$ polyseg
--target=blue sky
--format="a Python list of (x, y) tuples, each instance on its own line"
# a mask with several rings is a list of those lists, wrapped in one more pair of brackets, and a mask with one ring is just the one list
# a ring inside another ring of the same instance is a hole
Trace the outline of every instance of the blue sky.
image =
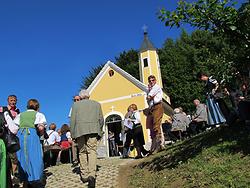
[(166, 38), (177, 38), (180, 33), (180, 29), (169, 29), (164, 26), (156, 16), (157, 11), (163, 7), (171, 10), (175, 9), (177, 0), (105, 0), (107, 1), (95, 0), (88, 1), (82, 0), (7, 0), (0, 0), (0, 54), (1, 76), (0, 105), (6, 105), (8, 94), (16, 94), (18, 98), (18, 106), (22, 112), (25, 110), (28, 99), (35, 98), (39, 100), (41, 108), (40, 111), (46, 115), (48, 123), (55, 122), (59, 128), (64, 123), (69, 123), (68, 116), (69, 110), (72, 104), (72, 96), (78, 93), (82, 79), (87, 76), (92, 67), (94, 67), (109, 60), (113, 60), (122, 52), (131, 49), (138, 49), (143, 39), (143, 33), (142, 28), (145, 23), (148, 27), (149, 37), (156, 47), (160, 48), (164, 42)]

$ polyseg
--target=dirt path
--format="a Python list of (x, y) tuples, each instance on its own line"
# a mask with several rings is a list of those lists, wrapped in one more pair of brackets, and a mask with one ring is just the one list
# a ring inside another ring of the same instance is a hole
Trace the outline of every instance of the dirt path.
[(143, 161), (141, 160), (131, 160), (133, 161), (128, 161), (125, 163), (120, 165), (118, 177), (118, 182), (119, 188), (129, 188), (129, 185), (128, 178), (131, 174), (132, 171), (135, 166), (141, 162)]

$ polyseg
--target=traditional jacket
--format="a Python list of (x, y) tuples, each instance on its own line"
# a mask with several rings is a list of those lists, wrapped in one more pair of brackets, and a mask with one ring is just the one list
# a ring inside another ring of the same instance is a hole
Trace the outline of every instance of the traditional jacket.
[(196, 119), (197, 121), (198, 122), (207, 121), (207, 111), (206, 107), (207, 108), (205, 104), (200, 104), (196, 107), (196, 111), (194, 115), (193, 114), (193, 119)]
[(70, 126), (72, 137), (73, 138), (77, 138), (81, 136), (89, 134), (96, 133), (101, 137), (102, 135), (102, 128), (104, 123), (102, 110), (101, 107), (100, 103), (97, 102), (92, 100), (85, 99), (80, 101), (73, 104), (70, 122)]

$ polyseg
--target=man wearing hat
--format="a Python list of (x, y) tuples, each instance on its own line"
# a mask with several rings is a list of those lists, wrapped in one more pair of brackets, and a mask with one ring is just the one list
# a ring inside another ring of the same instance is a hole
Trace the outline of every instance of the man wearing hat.
[[(100, 103), (89, 99), (90, 96), (88, 90), (81, 90), (79, 94), (82, 100), (73, 104), (70, 122), (72, 138), (75, 139), (78, 145), (80, 162), (80, 169), (87, 172), (82, 175), (86, 176), (82, 178), (83, 183), (88, 182), (88, 187), (95, 187), (96, 171), (97, 149), (97, 144), (98, 139), (102, 137), (102, 128), (104, 123), (102, 110)], [(85, 170), (84, 167), (88, 167)]]

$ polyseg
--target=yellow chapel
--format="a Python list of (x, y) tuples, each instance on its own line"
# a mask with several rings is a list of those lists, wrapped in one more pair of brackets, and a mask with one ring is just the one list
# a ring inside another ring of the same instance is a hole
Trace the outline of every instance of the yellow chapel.
[[(139, 110), (142, 110), (148, 107), (146, 99), (147, 83), (147, 79), (149, 75), (155, 75), (157, 80), (158, 85), (162, 86), (162, 82), (160, 66), (157, 50), (149, 39), (146, 30), (144, 33), (144, 38), (139, 53), (139, 58), (138, 62), (139, 64), (140, 80), (138, 80), (128, 73), (110, 61), (107, 62), (88, 88), (87, 89), (90, 94), (90, 99), (96, 100), (101, 104), (103, 112), (105, 124), (103, 128), (104, 133), (98, 148), (98, 157), (110, 157), (114, 155), (111, 151), (109, 140), (109, 133), (114, 133), (113, 135), (117, 148), (117, 155), (122, 152), (122, 146), (123, 128), (124, 130), (123, 122), (128, 106), (133, 103), (137, 105)], [(165, 113), (163, 117), (163, 122), (172, 114), (172, 110), (169, 97), (164, 93), (163, 101)], [(146, 145), (150, 145), (151, 140), (149, 134), (149, 130), (146, 129), (146, 116), (141, 112), (140, 112), (144, 135)]]

